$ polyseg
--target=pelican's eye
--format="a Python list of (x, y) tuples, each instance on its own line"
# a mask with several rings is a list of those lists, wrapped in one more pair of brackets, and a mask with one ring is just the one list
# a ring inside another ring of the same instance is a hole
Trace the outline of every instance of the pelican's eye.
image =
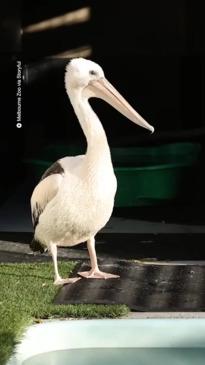
[(90, 69), (89, 74), (93, 76), (97, 76), (97, 72), (93, 70), (91, 70)]

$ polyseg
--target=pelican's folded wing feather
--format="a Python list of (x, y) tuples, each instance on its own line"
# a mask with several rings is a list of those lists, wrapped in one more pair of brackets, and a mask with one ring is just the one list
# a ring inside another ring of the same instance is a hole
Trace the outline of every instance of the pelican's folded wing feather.
[(46, 207), (46, 206), (56, 195), (58, 191), (63, 178), (64, 173), (64, 169), (63, 168), (59, 162), (55, 162), (43, 175), (40, 182), (39, 183), (34, 190), (31, 198), (31, 202), (32, 220), (34, 228), (35, 229), (39, 221), (39, 218), (42, 213)]

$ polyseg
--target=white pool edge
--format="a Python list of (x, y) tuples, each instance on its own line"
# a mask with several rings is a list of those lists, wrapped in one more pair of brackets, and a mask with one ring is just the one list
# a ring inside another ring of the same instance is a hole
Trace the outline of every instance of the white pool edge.
[(141, 319), (119, 319), (89, 320), (56, 320), (30, 326), (25, 332), (21, 342), (15, 349), (15, 353), (6, 365), (22, 365), (24, 361), (31, 357), (42, 353), (59, 350), (83, 348), (121, 348), (132, 347), (136, 348), (155, 347), (200, 348), (205, 348), (205, 318), (192, 318), (188, 319), (180, 318), (161, 318)]

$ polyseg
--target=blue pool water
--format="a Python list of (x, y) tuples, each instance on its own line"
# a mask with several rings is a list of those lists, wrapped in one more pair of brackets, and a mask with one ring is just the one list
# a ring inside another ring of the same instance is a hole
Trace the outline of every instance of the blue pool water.
[(205, 365), (205, 349), (201, 348), (93, 348), (91, 349), (78, 349), (55, 351), (37, 355), (23, 362), (23, 365), (101, 365), (166, 365)]
[(50, 321), (36, 325), (30, 326), (22, 337), (7, 365), (136, 365), (205, 365), (205, 318), (175, 319), (163, 318), (165, 319), (140, 319), (94, 320)]

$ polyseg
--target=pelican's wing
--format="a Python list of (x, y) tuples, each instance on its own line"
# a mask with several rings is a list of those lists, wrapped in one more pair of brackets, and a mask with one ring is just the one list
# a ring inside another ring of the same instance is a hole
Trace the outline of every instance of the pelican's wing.
[(64, 172), (64, 170), (60, 162), (57, 161), (46, 170), (41, 179), (41, 180), (34, 190), (31, 198), (31, 202), (32, 220), (34, 228), (35, 229), (39, 221), (39, 218), (46, 206), (56, 195), (58, 191), (63, 178)]
[(64, 168), (63, 168), (61, 163), (59, 159), (58, 161), (57, 161), (50, 166), (44, 173), (41, 178), (41, 180), (42, 180), (51, 175), (58, 174), (62, 175), (63, 173), (64, 175)]
[(81, 165), (85, 157), (85, 155), (79, 155), (77, 156), (72, 156), (64, 157), (59, 160), (59, 162), (64, 170), (69, 171), (67, 172), (72, 171), (73, 174), (77, 168)]

